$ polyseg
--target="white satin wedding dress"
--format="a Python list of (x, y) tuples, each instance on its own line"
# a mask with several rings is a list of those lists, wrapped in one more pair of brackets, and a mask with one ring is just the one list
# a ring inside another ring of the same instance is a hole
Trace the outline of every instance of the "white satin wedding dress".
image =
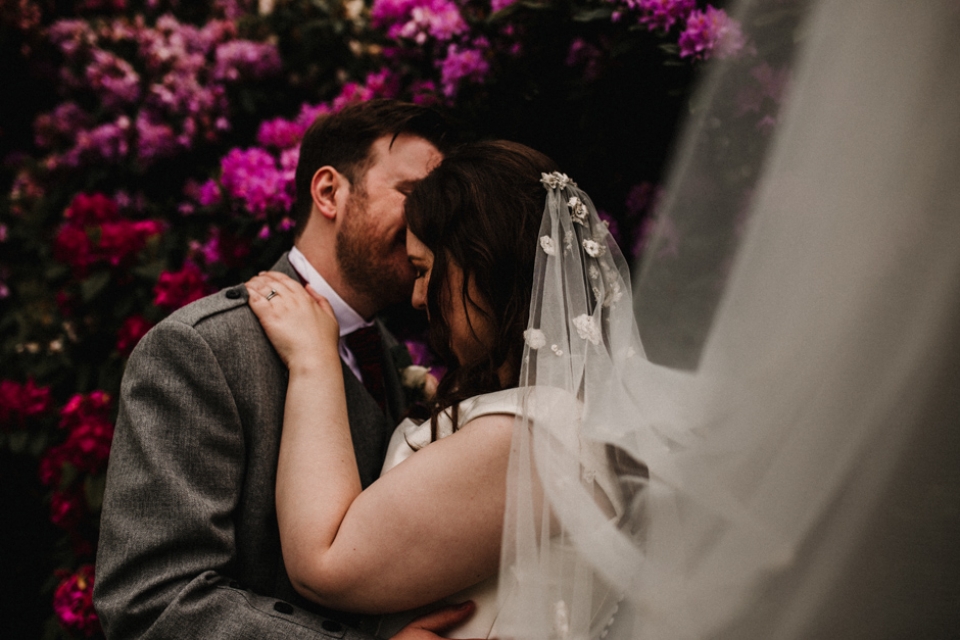
[[(586, 467), (594, 467), (597, 485), (606, 497), (605, 504), (611, 518), (617, 517), (622, 511), (613, 482), (613, 478), (599, 471), (605, 467), (601, 450), (581, 451), (581, 444), (573, 427), (581, 409), (581, 403), (568, 393), (555, 388), (537, 387), (508, 389), (471, 398), (462, 402), (459, 407), (459, 418), (461, 427), (482, 416), (501, 414), (526, 417), (533, 424), (539, 416), (544, 421), (556, 422), (558, 418), (565, 417), (571, 428), (560, 435), (566, 441), (559, 443), (567, 450), (577, 450)], [(467, 622), (443, 635), (448, 638), (500, 638), (496, 622), (501, 609), (498, 601), (510, 602), (509, 593), (503, 599), (498, 592), (498, 576), (494, 575), (437, 603), (412, 611), (382, 616), (376, 634), (387, 639), (416, 617), (439, 605), (472, 600), (476, 605), (476, 611)], [(385, 474), (431, 443), (431, 426), (429, 420), (419, 423), (407, 418), (396, 428), (391, 438), (381, 474)], [(452, 421), (447, 411), (438, 416), (437, 439), (453, 434)], [(608, 615), (612, 607), (606, 607)]]

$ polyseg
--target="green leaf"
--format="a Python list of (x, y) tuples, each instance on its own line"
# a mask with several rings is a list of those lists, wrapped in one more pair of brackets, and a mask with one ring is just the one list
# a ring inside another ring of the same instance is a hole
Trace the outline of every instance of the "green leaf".
[(132, 269), (132, 272), (138, 277), (151, 282), (156, 282), (163, 271), (165, 267), (165, 261), (161, 260), (154, 260)]
[(48, 280), (58, 280), (66, 276), (68, 272), (68, 270), (66, 266), (59, 263), (52, 263), (47, 266), (45, 270), (45, 278)]
[(580, 22), (588, 22), (600, 20), (607, 21), (609, 20), (613, 12), (612, 8), (608, 7), (601, 7), (603, 8), (588, 9), (575, 13), (572, 17), (573, 21)]
[(11, 453), (20, 454), (25, 452), (29, 443), (29, 432), (18, 430), (9, 433), (9, 446)]
[(110, 273), (106, 271), (101, 271), (90, 276), (81, 283), (81, 294), (84, 302), (89, 302), (99, 295), (108, 284), (110, 280)]
[(79, 475), (78, 469), (70, 463), (64, 463), (62, 467), (62, 472), (61, 481), (58, 488), (62, 490), (70, 486), (76, 480)]
[(106, 479), (106, 474), (101, 474), (97, 476), (87, 476), (84, 481), (84, 487), (86, 502), (90, 509), (95, 512), (100, 510), (102, 506)]

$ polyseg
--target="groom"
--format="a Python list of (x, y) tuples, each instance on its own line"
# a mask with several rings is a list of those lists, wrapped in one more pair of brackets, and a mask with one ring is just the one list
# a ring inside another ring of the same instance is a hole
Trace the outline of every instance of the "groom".
[[(107, 638), (366, 638), (364, 619), (323, 610), (300, 597), (292, 588), (282, 561), (273, 490), (288, 374), (247, 304), (246, 288), (238, 285), (207, 297), (172, 314), (147, 334), (130, 357), (124, 377), (102, 513), (94, 598)], [(342, 370), (329, 372), (344, 379), (353, 440), (364, 487), (377, 478), (388, 438), (403, 409), (403, 395), (390, 349), (397, 344), (371, 317), (388, 305), (409, 298), (415, 276), (405, 254), (404, 199), (412, 185), (439, 163), (445, 140), (443, 124), (436, 112), (397, 101), (372, 101), (318, 119), (304, 136), (296, 176), (296, 238), (293, 249), (272, 268), (309, 283), (330, 300), (340, 325)], [(423, 626), (402, 631), (409, 638), (436, 637)], [(436, 620), (454, 623), (461, 613), (451, 610)]]

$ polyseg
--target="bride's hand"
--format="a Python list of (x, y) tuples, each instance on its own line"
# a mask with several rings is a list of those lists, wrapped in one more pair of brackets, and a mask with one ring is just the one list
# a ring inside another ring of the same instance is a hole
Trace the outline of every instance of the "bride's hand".
[(293, 279), (279, 272), (262, 272), (246, 283), (249, 296), (248, 304), (256, 315), (274, 347), (288, 368), (323, 366), (333, 359), (338, 359), (339, 327), (329, 302), (310, 288), (305, 288)]

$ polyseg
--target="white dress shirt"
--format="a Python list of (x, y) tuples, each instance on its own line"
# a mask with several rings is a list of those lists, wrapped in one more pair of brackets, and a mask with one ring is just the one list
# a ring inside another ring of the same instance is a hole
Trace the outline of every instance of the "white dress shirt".
[(367, 321), (343, 300), (309, 262), (298, 248), (293, 247), (288, 254), (290, 264), (306, 283), (310, 284), (313, 289), (328, 300), (338, 322), (340, 339), (338, 347), (340, 356), (359, 380), (363, 383), (363, 379), (359, 366), (353, 354), (348, 347), (343, 337), (361, 328), (372, 326), (373, 321)]

